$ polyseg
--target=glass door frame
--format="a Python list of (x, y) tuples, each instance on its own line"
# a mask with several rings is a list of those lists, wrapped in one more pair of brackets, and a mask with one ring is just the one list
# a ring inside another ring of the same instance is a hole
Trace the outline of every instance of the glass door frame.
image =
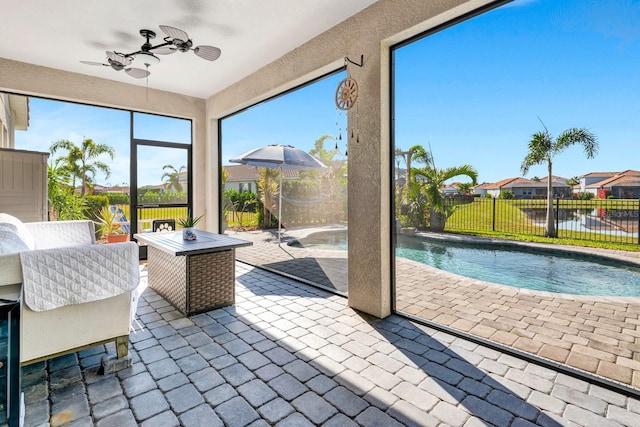
[[(130, 111), (130, 154), (131, 158), (130, 165), (130, 222), (132, 234), (138, 233), (138, 209), (150, 206), (138, 203), (138, 148), (143, 146), (150, 147), (179, 149), (186, 150), (187, 160), (187, 203), (174, 203), (162, 205), (164, 207), (186, 207), (188, 212), (191, 212), (193, 207), (193, 176), (192, 167), (193, 163), (192, 159), (193, 125), (191, 121), (190, 143), (182, 143), (143, 139), (134, 137), (134, 111)], [(141, 259), (146, 259), (146, 251), (141, 251), (140, 254)]]

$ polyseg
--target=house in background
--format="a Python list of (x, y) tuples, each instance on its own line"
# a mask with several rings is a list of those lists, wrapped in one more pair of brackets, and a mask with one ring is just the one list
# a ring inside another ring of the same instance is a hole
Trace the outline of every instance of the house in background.
[(229, 165), (223, 166), (223, 170), (226, 171), (227, 176), (224, 185), (223, 191), (234, 189), (240, 192), (247, 191), (252, 192), (256, 192), (256, 185), (259, 179), (259, 170), (257, 167), (246, 165)]
[(15, 148), (15, 140), (14, 138), (15, 130), (27, 130), (29, 125), (29, 97), (12, 94), (4, 94), (0, 93), (0, 105), (2, 108), (0, 111), (0, 148)]
[[(227, 165), (223, 167), (227, 174), (226, 183), (225, 181), (223, 191), (234, 189), (240, 192), (247, 191), (253, 193), (257, 193), (257, 184), (260, 178), (260, 168), (248, 165)], [(299, 177), (299, 171), (294, 169), (283, 169), (283, 180), (291, 179), (295, 179)]]
[(49, 153), (15, 149), (15, 130), (27, 131), (29, 126), (29, 98), (25, 96), (0, 93), (0, 104), (2, 108), (0, 112), (0, 211), (21, 218), (25, 221), (44, 221), (48, 219), (47, 164)]
[[(581, 189), (584, 181), (584, 191), (592, 193), (598, 198), (606, 198), (610, 195), (620, 198), (628, 199), (633, 198), (640, 198), (640, 171), (632, 170), (628, 170), (620, 172), (613, 173), (608, 176), (603, 173), (593, 173), (585, 175), (581, 178)], [(596, 176), (601, 179), (595, 180)], [(590, 184), (586, 184), (589, 180)]]
[(445, 196), (448, 197), (454, 196), (458, 194), (459, 193), (458, 189), (458, 185), (462, 184), (460, 183), (462, 182), (453, 182), (451, 183), (446, 185), (443, 190)]
[[(511, 192), (516, 199), (547, 198), (547, 178), (536, 180), (518, 177), (504, 179), (495, 183), (488, 183), (482, 184), (474, 189), (474, 193), (483, 196), (488, 193), (493, 197), (498, 197), (503, 191), (507, 190)], [(567, 184), (568, 179), (554, 176), (552, 181), (553, 197), (570, 197), (572, 193), (572, 187)]]
[(472, 191), (474, 195), (478, 195), (481, 197), (485, 197), (488, 193), (488, 189), (493, 187), (494, 184), (484, 182), (484, 183), (474, 186)]
[[(591, 172), (586, 174), (579, 177), (579, 192), (591, 191), (586, 189), (591, 186), (592, 184), (608, 179), (619, 173), (617, 172)], [(592, 193), (597, 194), (597, 191)]]

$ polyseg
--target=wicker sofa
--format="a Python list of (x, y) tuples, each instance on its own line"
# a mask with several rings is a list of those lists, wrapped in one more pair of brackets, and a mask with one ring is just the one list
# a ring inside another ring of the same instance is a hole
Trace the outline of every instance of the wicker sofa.
[[(139, 280), (138, 245), (132, 242), (96, 246), (93, 221), (63, 221), (24, 223), (6, 214), (0, 214), (0, 286), (21, 287), (21, 345), (20, 362), (26, 364), (43, 360), (109, 341), (115, 341), (117, 357), (120, 361), (128, 355), (128, 339), (131, 322), (137, 303), (136, 287)], [(127, 289), (106, 292), (101, 289), (85, 292), (84, 287), (100, 287), (106, 278), (116, 277), (114, 273), (122, 277), (126, 276), (129, 284)], [(39, 283), (56, 286), (59, 282), (69, 282), (71, 291), (59, 291), (50, 297), (57, 305), (50, 304), (48, 291), (38, 288)]]

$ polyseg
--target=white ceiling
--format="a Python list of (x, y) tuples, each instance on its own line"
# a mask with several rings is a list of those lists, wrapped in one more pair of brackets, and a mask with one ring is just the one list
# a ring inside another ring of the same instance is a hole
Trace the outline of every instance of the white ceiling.
[(150, 29), (157, 33), (154, 45), (162, 42), (163, 34), (158, 25), (168, 25), (187, 31), (195, 45), (211, 45), (222, 49), (221, 57), (213, 62), (202, 59), (191, 52), (160, 56), (161, 63), (149, 67), (148, 87), (202, 98), (206, 98), (264, 66), (286, 53), (370, 5), (378, 0), (57, 0), (32, 0), (26, 1), (0, 0), (0, 56), (9, 59), (143, 86), (147, 84), (146, 79), (135, 79), (121, 71), (116, 71), (111, 68), (81, 64), (80, 60), (106, 62), (106, 50), (127, 53), (139, 50), (145, 39), (140, 36), (139, 29)]

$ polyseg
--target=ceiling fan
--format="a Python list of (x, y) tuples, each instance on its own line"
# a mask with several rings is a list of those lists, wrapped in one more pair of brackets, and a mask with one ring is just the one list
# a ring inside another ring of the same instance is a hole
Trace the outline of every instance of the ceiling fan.
[[(154, 46), (150, 41), (156, 37), (156, 33), (152, 30), (144, 29), (140, 29), (140, 35), (146, 39), (146, 42), (141, 46), (139, 50), (131, 53), (124, 53), (113, 51), (106, 51), (107, 63), (96, 62), (92, 61), (79, 61), (88, 65), (109, 66), (117, 71), (123, 70), (130, 76), (136, 78), (144, 78), (150, 75), (148, 68), (151, 65), (159, 63), (160, 59), (155, 55), (167, 55), (179, 51), (184, 53), (193, 50), (196, 55), (206, 60), (213, 61), (219, 58), (221, 50), (216, 47), (204, 45), (193, 47), (193, 42), (185, 31), (170, 26), (160, 25), (160, 28), (166, 35), (163, 40), (164, 42)], [(145, 65), (145, 69), (130, 66), (135, 62)]]

